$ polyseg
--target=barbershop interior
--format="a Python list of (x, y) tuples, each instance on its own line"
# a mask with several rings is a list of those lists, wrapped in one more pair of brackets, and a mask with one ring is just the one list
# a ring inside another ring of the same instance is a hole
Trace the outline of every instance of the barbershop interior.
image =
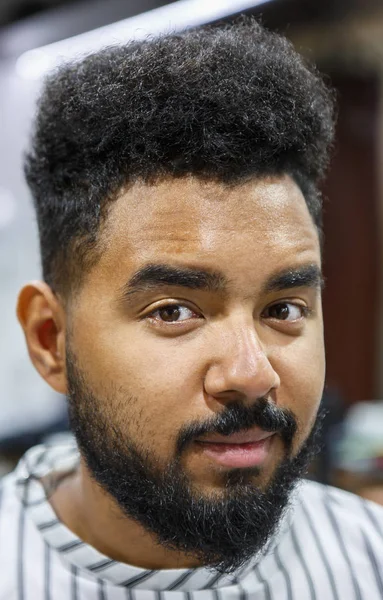
[(327, 373), (322, 402), (326, 412), (321, 434), (321, 450), (311, 465), (308, 477), (352, 492), (383, 505), (383, 2), (378, 0), (173, 0), (0, 0), (0, 431), (0, 477), (11, 471), (28, 448), (70, 435), (65, 398), (54, 392), (35, 371), (29, 359), (22, 331), (17, 321), (15, 309), (18, 292), (26, 281), (41, 278), (37, 228), (31, 198), (24, 179), (22, 164), (37, 100), (45, 75), (62, 61), (97, 50), (104, 46), (138, 37), (203, 25), (229, 22), (243, 14), (256, 16), (268, 28), (284, 34), (301, 54), (315, 64), (336, 92), (338, 116), (332, 162), (323, 189), (324, 208), (323, 267), (324, 276), (323, 305)]

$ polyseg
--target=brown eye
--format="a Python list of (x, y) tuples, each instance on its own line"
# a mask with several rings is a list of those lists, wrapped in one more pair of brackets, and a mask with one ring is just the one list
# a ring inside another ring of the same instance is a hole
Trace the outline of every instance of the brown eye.
[(295, 321), (300, 319), (305, 315), (304, 307), (296, 304), (286, 302), (282, 303), (275, 304), (268, 308), (266, 312), (266, 317), (274, 319), (284, 321)]
[(176, 306), (169, 306), (158, 310), (158, 315), (162, 321), (169, 322), (173, 322), (179, 320), (181, 314), (180, 307)]
[(174, 304), (170, 304), (165, 306), (161, 307), (154, 311), (148, 316), (157, 321), (165, 323), (174, 323), (187, 321), (193, 319), (198, 318), (199, 315), (186, 306)]

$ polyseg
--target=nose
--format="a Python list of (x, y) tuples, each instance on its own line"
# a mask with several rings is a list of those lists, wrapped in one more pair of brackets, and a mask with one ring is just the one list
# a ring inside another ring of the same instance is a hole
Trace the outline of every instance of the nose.
[(205, 390), (208, 395), (223, 400), (254, 400), (262, 397), (266, 397), (280, 386), (280, 379), (278, 374), (274, 369), (265, 350), (262, 346), (252, 320), (251, 324), (233, 324), (229, 332), (227, 329), (215, 344), (216, 349), (214, 353), (215, 358), (211, 362), (205, 377)]

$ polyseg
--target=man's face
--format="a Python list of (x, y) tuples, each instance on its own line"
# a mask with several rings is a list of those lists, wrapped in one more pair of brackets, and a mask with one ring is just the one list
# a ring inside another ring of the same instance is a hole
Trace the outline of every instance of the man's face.
[[(98, 422), (98, 433), (91, 436), (92, 456), (102, 460), (103, 447), (117, 451), (128, 447), (160, 477), (176, 471), (192, 497), (216, 503), (227, 497), (231, 485), (239, 492), (265, 493), (277, 475), (300, 452), (315, 422), (324, 382), (324, 356), (320, 288), (320, 253), (318, 235), (298, 186), (288, 177), (266, 178), (232, 186), (190, 178), (164, 181), (155, 185), (134, 184), (112, 205), (101, 235), (104, 250), (100, 261), (91, 269), (69, 311), (68, 362), (69, 386), (75, 421), (88, 419), (90, 432), (92, 417)], [(86, 395), (87, 411), (81, 409)], [(272, 410), (262, 417), (265, 406)]]

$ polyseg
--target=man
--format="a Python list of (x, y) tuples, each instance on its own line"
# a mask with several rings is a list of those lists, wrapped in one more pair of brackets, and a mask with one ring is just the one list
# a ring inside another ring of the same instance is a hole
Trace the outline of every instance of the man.
[(44, 282), (30, 282), (19, 294), (18, 313), (33, 364), (52, 389), (67, 395), (75, 442), (31, 449), (3, 483), (0, 516), (0, 600), (183, 599), (382, 599), (383, 510), (346, 493), (301, 480), (316, 444), (324, 377), (324, 357), (321, 303), (321, 207), (318, 186), (326, 167), (333, 134), (333, 98), (316, 72), (305, 64), (286, 40), (248, 19), (229, 27), (201, 29), (105, 50), (56, 72), (48, 79), (40, 101), (31, 148), (26, 157), (26, 176), (34, 198), (40, 234)]

